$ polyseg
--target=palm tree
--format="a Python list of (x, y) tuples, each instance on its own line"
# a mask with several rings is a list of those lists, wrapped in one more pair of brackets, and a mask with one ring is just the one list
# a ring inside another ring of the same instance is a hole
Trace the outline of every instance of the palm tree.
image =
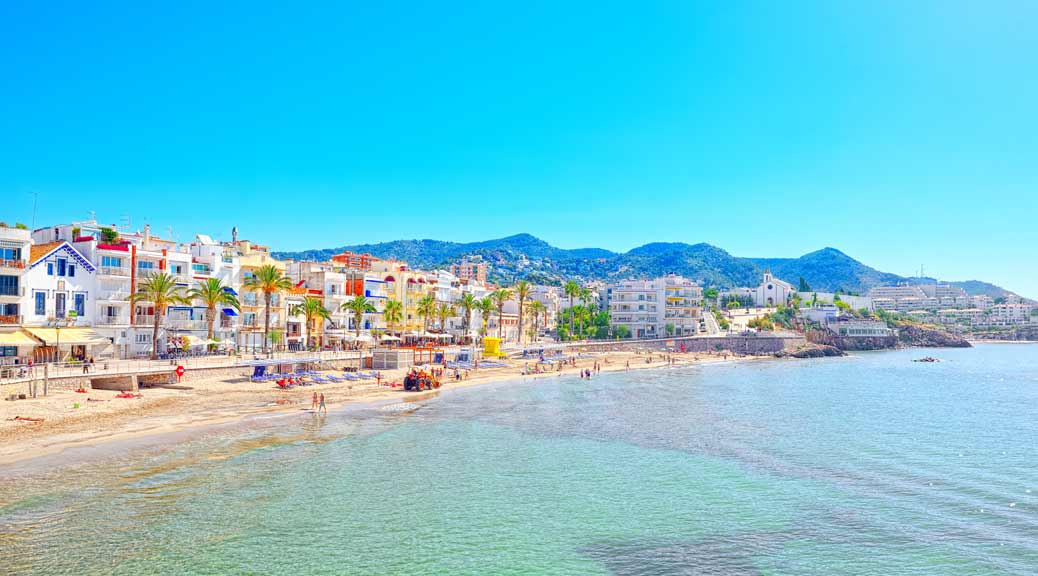
[(228, 291), (227, 287), (218, 278), (207, 278), (196, 287), (188, 291), (187, 298), (201, 302), (206, 308), (207, 332), (207, 341), (213, 341), (213, 330), (214, 322), (217, 316), (217, 307), (229, 307), (240, 311), (240, 305), (235, 295)]
[(304, 298), (303, 302), (292, 307), (289, 313), (294, 316), (302, 315), (305, 319), (306, 339), (305, 338), (307, 350), (311, 347), (310, 339), (313, 329), (313, 324), (315, 320), (320, 319), (327, 321), (331, 321), (331, 314), (320, 299), (308, 296)]
[(503, 308), (508, 301), (512, 298), (513, 292), (511, 288), (499, 288), (491, 293), (490, 297), (497, 310), (498, 314), (499, 327), (498, 328), (498, 338), (502, 340), (503, 326)]
[(569, 333), (572, 338), (574, 327), (574, 315), (572, 311), (574, 304), (574, 300), (580, 293), (580, 286), (575, 281), (571, 280), (566, 282), (563, 288), (564, 295), (569, 296), (569, 307), (571, 311), (569, 321), (570, 319)]
[(150, 302), (154, 307), (154, 319), (152, 339), (152, 350), (151, 359), (158, 359), (157, 349), (159, 328), (165, 312), (168, 306), (174, 304), (189, 304), (190, 300), (184, 292), (182, 286), (177, 285), (175, 277), (165, 272), (159, 272), (147, 276), (138, 284), (137, 291), (129, 296), (129, 300), (134, 303), (141, 302)]
[(584, 311), (580, 316), (580, 332), (582, 337), (586, 337), (585, 324), (585, 318), (590, 319), (592, 312), (591, 304), (593, 301), (593, 292), (587, 288), (581, 288), (579, 291), (578, 296), (582, 303)]
[(364, 296), (358, 295), (341, 306), (341, 310), (352, 312), (355, 326), (355, 335), (359, 337), (364, 313), (372, 313), (377, 311), (375, 307)]
[(447, 334), (446, 325), (446, 320), (456, 314), (456, 307), (452, 304), (445, 302), (439, 304), (436, 310), (436, 314), (439, 320), (440, 331)]
[(534, 339), (535, 339), (540, 327), (539, 319), (547, 312), (547, 306), (538, 300), (533, 300), (529, 306), (528, 311), (533, 322), (534, 332)]
[(403, 305), (401, 302), (394, 299), (388, 299), (385, 304), (383, 312), (383, 317), (389, 328), (392, 329), (397, 323), (401, 322), (403, 315)]
[(264, 347), (266, 352), (270, 351), (268, 339), (270, 335), (270, 309), (274, 293), (277, 294), (292, 288), (292, 281), (286, 276), (274, 265), (264, 265), (257, 269), (253, 275), (247, 278), (243, 285), (246, 289), (256, 292), (262, 292), (264, 297), (265, 314), (264, 323)]
[(477, 300), (476, 307), (481, 313), (482, 326), (480, 332), (481, 336), (486, 334), (488, 324), (490, 316), (495, 309), (494, 301), (489, 295), (479, 300)]
[(471, 317), (472, 311), (479, 308), (477, 304), (478, 301), (472, 293), (464, 293), (458, 303), (458, 304), (464, 312), (463, 319), (465, 336), (467, 337), (470, 329)]
[(428, 332), (428, 320), (435, 316), (437, 306), (435, 296), (430, 293), (420, 298), (416, 305), (416, 313), (423, 318), (423, 332)]
[(524, 308), (525, 300), (531, 296), (532, 286), (528, 281), (520, 280), (514, 285), (513, 290), (518, 303), (518, 308), (519, 316), (518, 320), (519, 336), (520, 344), (522, 341), (523, 332)]

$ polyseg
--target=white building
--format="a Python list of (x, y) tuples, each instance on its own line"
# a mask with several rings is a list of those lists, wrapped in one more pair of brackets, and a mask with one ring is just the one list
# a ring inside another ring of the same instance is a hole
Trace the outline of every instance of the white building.
[(698, 333), (702, 314), (702, 289), (694, 282), (674, 274), (651, 280), (627, 280), (612, 285), (609, 290), (610, 326), (626, 326), (634, 338), (660, 338), (671, 335), (686, 336)]
[(754, 303), (759, 307), (770, 307), (788, 304), (793, 295), (796, 290), (791, 284), (773, 277), (770, 270), (766, 270), (761, 283), (756, 289), (754, 295)]
[(28, 362), (36, 342), (20, 330), (24, 312), (28, 302), (25, 276), (29, 265), (31, 238), (29, 230), (9, 227), (0, 227), (0, 365), (5, 365)]

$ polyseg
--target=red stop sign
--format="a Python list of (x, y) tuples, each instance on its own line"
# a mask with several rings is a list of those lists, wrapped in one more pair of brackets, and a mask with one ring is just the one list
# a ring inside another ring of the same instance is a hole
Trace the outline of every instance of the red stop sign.
[(175, 368), (175, 372), (178, 377), (178, 378), (183, 376), (185, 372), (185, 368), (183, 366), (179, 365)]

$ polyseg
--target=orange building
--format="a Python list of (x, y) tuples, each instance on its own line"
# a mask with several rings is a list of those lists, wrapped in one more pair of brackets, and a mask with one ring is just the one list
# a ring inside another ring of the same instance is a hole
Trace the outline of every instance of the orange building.
[(348, 251), (332, 256), (331, 260), (337, 264), (344, 266), (346, 268), (366, 271), (371, 269), (372, 262), (380, 260), (370, 254), (359, 254)]

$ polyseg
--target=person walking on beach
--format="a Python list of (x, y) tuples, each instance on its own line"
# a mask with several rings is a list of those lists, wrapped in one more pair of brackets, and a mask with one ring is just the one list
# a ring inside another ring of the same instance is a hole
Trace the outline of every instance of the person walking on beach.
[(319, 405), (318, 400), (318, 392), (314, 391), (312, 398), (312, 403), (311, 407), (312, 411), (317, 409)]
[(323, 412), (324, 412), (326, 415), (327, 411), (324, 393), (321, 393), (319, 397), (319, 404), (318, 413)]
[(630, 361), (628, 360), (627, 362), (626, 360), (625, 371), (629, 371), (630, 367)]

